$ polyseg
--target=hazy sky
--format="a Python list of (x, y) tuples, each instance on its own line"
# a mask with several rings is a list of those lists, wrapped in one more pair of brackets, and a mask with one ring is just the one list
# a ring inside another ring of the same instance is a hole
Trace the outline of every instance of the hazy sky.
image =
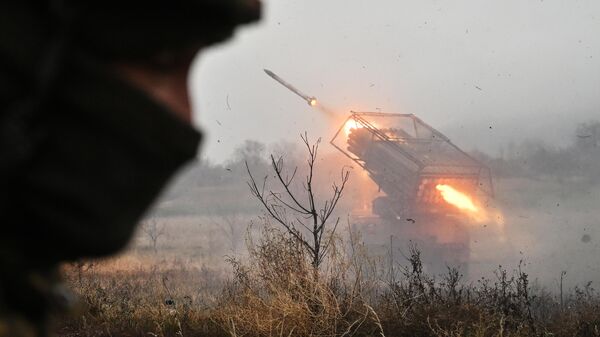
[(556, 0), (527, 1), (523, 0), (458, 0), (452, 1), (418, 0), (272, 0), (265, 3), (265, 17), (261, 24), (241, 31), (233, 41), (203, 54), (191, 80), (197, 120), (207, 134), (203, 154), (212, 160), (221, 161), (228, 157), (236, 146), (248, 138), (270, 143), (282, 140), (298, 142), (298, 134), (306, 130), (314, 137), (330, 138), (339, 123), (318, 112), (264, 74), (262, 68), (268, 68), (343, 116), (351, 110), (414, 113), (450, 137), (454, 142), (468, 150), (478, 148), (494, 153), (511, 139), (539, 138), (556, 145), (570, 141), (576, 123), (593, 118), (600, 119), (600, 1)]

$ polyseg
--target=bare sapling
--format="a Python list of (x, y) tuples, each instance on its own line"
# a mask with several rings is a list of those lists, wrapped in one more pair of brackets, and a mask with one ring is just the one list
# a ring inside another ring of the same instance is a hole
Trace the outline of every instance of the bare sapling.
[(165, 233), (165, 228), (163, 224), (159, 224), (156, 220), (152, 219), (145, 222), (142, 226), (142, 231), (146, 234), (154, 252), (157, 253), (157, 245), (160, 237), (162, 237)]
[(298, 169), (297, 165), (292, 171), (286, 169), (283, 156), (276, 157), (271, 155), (271, 168), (280, 190), (271, 189), (268, 185), (268, 174), (263, 180), (260, 186), (246, 161), (246, 166), (249, 177), (248, 185), (253, 196), (257, 198), (269, 216), (284, 228), (286, 232), (304, 248), (310, 257), (315, 277), (318, 277), (319, 267), (327, 255), (335, 231), (340, 221), (339, 217), (333, 219), (332, 215), (341, 197), (349, 177), (349, 171), (342, 167), (340, 180), (331, 184), (332, 194), (323, 201), (318, 201), (315, 192), (315, 178), (316, 169), (315, 165), (317, 160), (320, 138), (314, 144), (310, 144), (306, 132), (301, 138), (308, 152), (307, 161), (307, 172), (301, 185), (303, 189), (295, 189), (295, 180)]

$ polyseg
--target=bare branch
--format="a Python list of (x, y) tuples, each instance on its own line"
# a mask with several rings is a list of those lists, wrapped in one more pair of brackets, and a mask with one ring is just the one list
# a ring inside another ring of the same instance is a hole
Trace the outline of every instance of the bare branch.
[(330, 236), (321, 253), (320, 260), (321, 261), (323, 260), (327, 253), (332, 241), (336, 230), (340, 221), (340, 220), (339, 216), (336, 220), (336, 222), (334, 225), (334, 227), (331, 232), (331, 236)]
[[(246, 162), (246, 167), (249, 177), (248, 185), (252, 194), (257, 198), (267, 213), (278, 223), (300, 244), (305, 248), (310, 255), (315, 272), (315, 277), (318, 277), (318, 268), (329, 252), (335, 232), (340, 220), (338, 216), (331, 230), (327, 231), (331, 236), (323, 242), (325, 233), (328, 228), (329, 221), (340, 200), (349, 177), (349, 171), (342, 167), (340, 181), (332, 183), (332, 195), (324, 201), (323, 205), (319, 206), (313, 187), (317, 159), (321, 138), (311, 145), (306, 132), (300, 135), (308, 154), (306, 161), (308, 171), (302, 185), (304, 189), (304, 196), (292, 191), (291, 187), (298, 171), (298, 167), (295, 167), (291, 175), (285, 173), (285, 164), (283, 156), (276, 158), (271, 154), (271, 168), (274, 172), (276, 179), (285, 192), (278, 193), (272, 190), (267, 190), (267, 176), (263, 181), (262, 188), (259, 187)], [(308, 204), (300, 203), (302, 199), (307, 200)]]
[[(299, 202), (298, 201), (295, 196), (291, 191), (289, 187), (292, 181), (293, 180), (286, 181), (283, 179), (282, 174), (282, 168), (278, 166), (273, 155), (271, 155), (271, 157), (272, 165), (276, 174), (276, 175), (286, 191), (286, 192), (290, 197), (295, 204), (303, 211), (307, 213), (311, 212)], [(296, 167), (293, 174), (292, 178), (292, 180), (296, 173), (297, 167)], [(283, 160), (280, 156), (279, 162), (283, 165)]]

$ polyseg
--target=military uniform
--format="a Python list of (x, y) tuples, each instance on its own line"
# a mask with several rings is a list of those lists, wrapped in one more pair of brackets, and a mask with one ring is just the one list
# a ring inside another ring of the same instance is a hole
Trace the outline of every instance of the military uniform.
[(197, 49), (229, 38), (237, 25), (256, 21), (261, 13), (258, 1), (208, 0), (91, 2), (79, 1), (12, 1), (0, 2), (0, 222), (0, 336), (42, 335), (45, 318), (56, 296), (56, 266), (63, 261), (112, 254), (126, 245), (137, 222), (174, 172), (184, 163), (195, 156), (201, 135), (161, 104), (150, 98), (148, 94), (116, 75), (109, 65), (119, 62), (155, 62), (150, 56), (158, 54), (170, 56)]

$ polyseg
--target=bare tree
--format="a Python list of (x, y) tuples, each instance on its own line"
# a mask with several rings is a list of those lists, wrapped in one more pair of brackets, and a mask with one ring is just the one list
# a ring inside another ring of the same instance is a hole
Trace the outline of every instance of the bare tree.
[(244, 224), (244, 219), (240, 213), (234, 211), (232, 212), (228, 212), (223, 210), (219, 210), (217, 215), (210, 215), (211, 222), (219, 229), (219, 231), (223, 234), (227, 240), (229, 245), (230, 250), (234, 253), (238, 251), (238, 244), (242, 241), (246, 228)]
[(164, 225), (160, 224), (155, 220), (151, 219), (143, 224), (142, 231), (147, 235), (150, 242), (152, 246), (154, 253), (157, 253), (157, 247), (158, 239), (165, 234), (165, 229)]
[(600, 121), (589, 121), (585, 123), (581, 123), (577, 126), (576, 133), (576, 146), (580, 149), (588, 150), (593, 149), (600, 147)]
[[(314, 185), (315, 164), (321, 139), (319, 138), (316, 143), (311, 145), (305, 132), (301, 138), (308, 152), (307, 165), (308, 170), (305, 179), (302, 183), (303, 191), (298, 192), (293, 190), (293, 183), (298, 170), (296, 166), (291, 174), (285, 170), (283, 156), (276, 158), (271, 154), (271, 168), (283, 192), (277, 192), (267, 187), (268, 176), (263, 179), (262, 186), (259, 186), (246, 161), (246, 168), (250, 179), (248, 182), (251, 192), (260, 202), (271, 218), (284, 227), (287, 232), (302, 245), (309, 255), (316, 274), (329, 249), (333, 235), (340, 221), (339, 217), (332, 221), (330, 219), (341, 197), (350, 174), (345, 168), (341, 169), (341, 181), (332, 183), (332, 195), (321, 204), (316, 199)], [(323, 235), (330, 229), (331, 231), (329, 237)]]

